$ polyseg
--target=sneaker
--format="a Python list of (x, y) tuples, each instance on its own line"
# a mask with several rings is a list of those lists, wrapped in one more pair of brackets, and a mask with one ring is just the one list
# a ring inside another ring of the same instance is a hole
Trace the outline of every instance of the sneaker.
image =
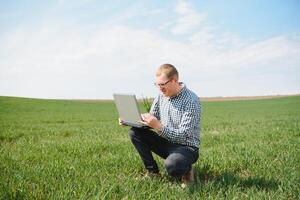
[(183, 184), (190, 184), (194, 182), (194, 172), (192, 167), (191, 170), (186, 173), (182, 176), (181, 180)]

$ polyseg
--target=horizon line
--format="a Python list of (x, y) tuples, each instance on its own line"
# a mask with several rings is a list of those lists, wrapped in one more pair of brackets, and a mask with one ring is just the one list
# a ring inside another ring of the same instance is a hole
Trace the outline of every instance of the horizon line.
[[(283, 97), (296, 96), (300, 96), (300, 93), (293, 93), (291, 94), (281, 94), (261, 95), (252, 95), (254, 96), (249, 95), (229, 96), (201, 96), (198, 97), (203, 101), (221, 101), (240, 100), (248, 100), (265, 99), (278, 98)], [(0, 97), (19, 98), (33, 99), (48, 100), (60, 100), (79, 101), (90, 101), (88, 102), (97, 101), (112, 101), (115, 99), (111, 98), (42, 98), (36, 97), (16, 96), (12, 96), (0, 95)], [(148, 99), (152, 100), (155, 98), (153, 97), (145, 97)], [(137, 98), (138, 101), (142, 101), (144, 99), (142, 98)]]

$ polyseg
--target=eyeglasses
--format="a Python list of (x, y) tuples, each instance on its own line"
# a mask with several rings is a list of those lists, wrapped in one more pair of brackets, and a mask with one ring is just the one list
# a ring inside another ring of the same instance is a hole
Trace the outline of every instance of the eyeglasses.
[(154, 83), (155, 86), (159, 87), (163, 87), (167, 85), (172, 79), (169, 80), (164, 83)]

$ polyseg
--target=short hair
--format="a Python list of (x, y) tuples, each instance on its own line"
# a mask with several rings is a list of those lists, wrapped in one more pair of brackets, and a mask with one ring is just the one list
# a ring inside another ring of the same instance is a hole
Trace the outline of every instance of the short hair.
[(156, 76), (160, 76), (162, 73), (165, 74), (168, 79), (175, 78), (179, 79), (177, 78), (179, 77), (177, 69), (171, 64), (164, 64), (160, 66), (156, 72)]

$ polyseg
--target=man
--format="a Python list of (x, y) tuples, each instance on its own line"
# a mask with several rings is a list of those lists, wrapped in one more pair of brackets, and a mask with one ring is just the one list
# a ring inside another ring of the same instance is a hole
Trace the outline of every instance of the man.
[(196, 162), (199, 156), (198, 152), (200, 140), (200, 123), (201, 105), (198, 96), (187, 88), (184, 84), (178, 81), (179, 77), (177, 70), (172, 64), (164, 64), (159, 67), (156, 73), (156, 81), (155, 85), (159, 88), (160, 93), (153, 103), (151, 107), (150, 113), (142, 114), (142, 123), (154, 129), (155, 130), (136, 128), (132, 127), (129, 134), (132, 142), (140, 156), (147, 170), (149, 175), (159, 175), (159, 170), (157, 164), (152, 155), (152, 152), (165, 159), (165, 167), (168, 175), (181, 178), (184, 183), (189, 183), (194, 181), (194, 176), (192, 166), (192, 164)]

